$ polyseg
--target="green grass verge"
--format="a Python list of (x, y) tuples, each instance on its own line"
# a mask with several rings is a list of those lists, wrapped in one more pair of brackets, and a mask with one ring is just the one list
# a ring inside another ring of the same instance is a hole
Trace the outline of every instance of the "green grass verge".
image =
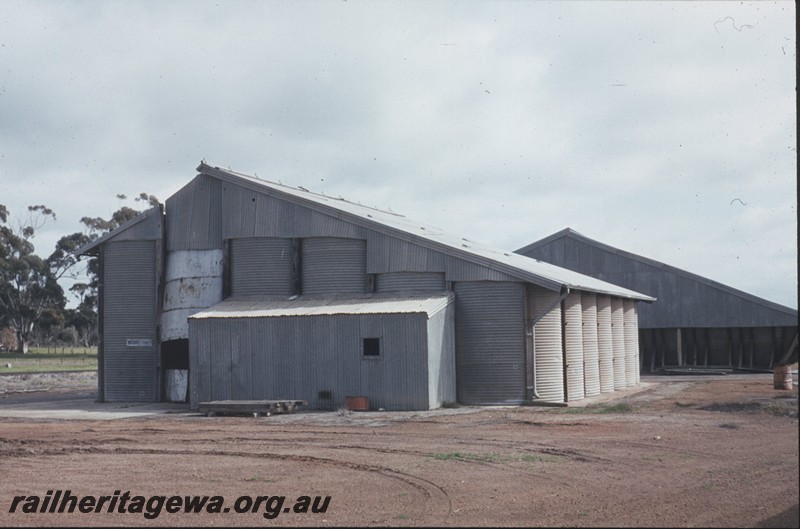
[(31, 348), (27, 354), (21, 354), (13, 352), (5, 353), (0, 353), (0, 374), (19, 373), (73, 371), (77, 370), (90, 371), (97, 369), (97, 353), (96, 348), (68, 348), (48, 351), (44, 348)]

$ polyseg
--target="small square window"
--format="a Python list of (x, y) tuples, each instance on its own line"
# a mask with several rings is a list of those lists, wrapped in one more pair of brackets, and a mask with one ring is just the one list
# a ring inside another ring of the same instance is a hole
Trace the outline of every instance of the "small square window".
[(380, 356), (380, 338), (363, 338), (363, 355), (369, 357), (375, 357)]

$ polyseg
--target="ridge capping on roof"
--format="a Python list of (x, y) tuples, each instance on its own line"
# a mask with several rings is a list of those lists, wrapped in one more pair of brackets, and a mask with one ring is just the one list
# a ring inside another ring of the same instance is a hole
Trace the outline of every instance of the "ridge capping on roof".
[(558, 239), (568, 237), (620, 256), (641, 262), (653, 267), (682, 276), (747, 300), (794, 316), (799, 315), (797, 310), (757, 296), (711, 279), (650, 258), (617, 248), (591, 238), (569, 227), (567, 227), (557, 232), (514, 251), (519, 254), (538, 248)]
[[(551, 290), (560, 291), (563, 287), (649, 302), (656, 301), (653, 297), (548, 263), (494, 248), (485, 247), (463, 238), (457, 237), (459, 244), (442, 240), (445, 236), (456, 237), (441, 230), (416, 226), (423, 233), (412, 233), (410, 225), (412, 221), (405, 216), (337, 198), (313, 192), (301, 187), (297, 188), (214, 166), (202, 161), (197, 168), (198, 173), (245, 186), (257, 192), (266, 191), (288, 201), (374, 230), (487, 268), (504, 273)], [(377, 216), (386, 215), (391, 217), (382, 222), (366, 212), (362, 214), (339, 207), (338, 203), (374, 212)], [(530, 270), (527, 261), (536, 262), (540, 271)], [(401, 224), (405, 221), (409, 226), (391, 226), (389, 221)], [(506, 262), (519, 259), (524, 259), (518, 263)], [(562, 276), (574, 276), (571, 281)]]

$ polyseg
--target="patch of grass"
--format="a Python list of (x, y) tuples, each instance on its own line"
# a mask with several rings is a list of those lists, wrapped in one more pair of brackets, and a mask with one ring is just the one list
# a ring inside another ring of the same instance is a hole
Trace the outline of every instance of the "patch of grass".
[(735, 423), (723, 423), (719, 425), (721, 428), (732, 429), (737, 429), (740, 427)]
[(700, 407), (699, 410), (732, 413), (767, 413), (774, 416), (796, 418), (798, 418), (798, 409), (796, 404), (792, 402), (788, 402), (784, 405), (773, 402), (746, 401), (744, 402), (730, 402), (714, 403)]
[(432, 454), (432, 458), (439, 460), (448, 460), (480, 462), (497, 462), (503, 460), (502, 456), (496, 453), (482, 454), (463, 452), (449, 452), (447, 453), (436, 453)]
[(634, 410), (633, 406), (626, 402), (622, 402), (611, 405), (595, 405), (583, 407), (565, 408), (563, 409), (562, 413), (575, 414), (595, 414), (618, 413), (628, 413)]
[(676, 407), (683, 408), (688, 408), (693, 406), (695, 404), (689, 403), (684, 403), (676, 401), (675, 403), (674, 403)]
[(441, 407), (444, 408), (457, 408), (459, 407), (458, 403), (449, 401), (446, 401), (442, 403)]
[(271, 478), (265, 478), (257, 476), (250, 476), (252, 477), (245, 478), (244, 481), (247, 482), (255, 482), (272, 483), (276, 482), (276, 480)]
[(526, 462), (558, 462), (560, 459), (554, 456), (542, 455), (543, 456), (526, 454), (521, 457), (520, 460)]
[(48, 350), (43, 348), (31, 348), (28, 354), (22, 354), (14, 352), (8, 352), (0, 353), (0, 373), (52, 372), (82, 370), (88, 371), (97, 370), (97, 348), (87, 348), (77, 347), (69, 348)]

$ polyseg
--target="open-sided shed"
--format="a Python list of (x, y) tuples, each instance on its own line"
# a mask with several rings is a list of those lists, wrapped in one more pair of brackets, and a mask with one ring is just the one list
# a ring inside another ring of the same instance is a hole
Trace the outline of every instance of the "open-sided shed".
[(655, 297), (659, 301), (640, 307), (639, 319), (642, 368), (650, 371), (673, 366), (712, 366), (770, 370), (775, 364), (797, 362), (798, 311), (673, 266), (612, 247), (567, 228), (515, 251), (519, 254), (550, 263)]

